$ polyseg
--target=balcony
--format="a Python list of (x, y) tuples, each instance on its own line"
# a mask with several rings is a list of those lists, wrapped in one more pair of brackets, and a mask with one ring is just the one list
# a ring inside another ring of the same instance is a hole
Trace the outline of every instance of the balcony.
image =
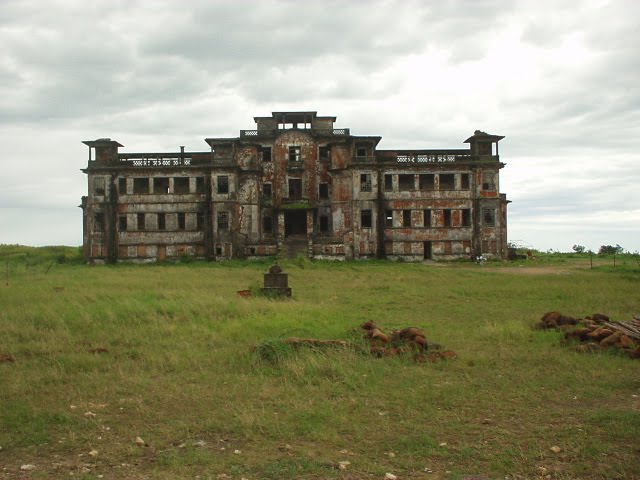
[(289, 131), (293, 130), (303, 132), (308, 132), (314, 135), (321, 136), (349, 136), (351, 131), (347, 128), (329, 129), (300, 129), (291, 128), (287, 129), (274, 129), (252, 130), (240, 130), (240, 139), (251, 138), (267, 138), (274, 137), (279, 134), (279, 132)]

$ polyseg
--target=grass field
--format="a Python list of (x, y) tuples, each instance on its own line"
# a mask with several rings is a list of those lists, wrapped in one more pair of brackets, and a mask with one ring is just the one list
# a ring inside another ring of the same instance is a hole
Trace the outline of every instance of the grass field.
[[(640, 312), (640, 268), (633, 258), (619, 258), (615, 269), (608, 259), (599, 259), (591, 270), (588, 257), (567, 257), (508, 263), (470, 264), (318, 263), (306, 261), (283, 263), (293, 289), (293, 299), (240, 298), (236, 291), (259, 286), (268, 263), (193, 263), (173, 265), (127, 265), (88, 267), (77, 262), (78, 249), (27, 252), (0, 247), (0, 353), (16, 359), (0, 363), (0, 478), (166, 479), (183, 478), (285, 479), (290, 478), (383, 479), (387, 471), (402, 479), (460, 479), (473, 474), (485, 478), (640, 479), (640, 362), (615, 353), (580, 354), (561, 344), (561, 334), (531, 328), (544, 312), (555, 310), (578, 317), (600, 312), (622, 321)], [(408, 358), (374, 358), (355, 349), (281, 351), (282, 356), (263, 358), (251, 349), (257, 345), (279, 345), (276, 340), (292, 336), (361, 341), (358, 325), (369, 318), (386, 330), (413, 325), (423, 329), (429, 339), (457, 352), (459, 358), (441, 363), (415, 363)]]

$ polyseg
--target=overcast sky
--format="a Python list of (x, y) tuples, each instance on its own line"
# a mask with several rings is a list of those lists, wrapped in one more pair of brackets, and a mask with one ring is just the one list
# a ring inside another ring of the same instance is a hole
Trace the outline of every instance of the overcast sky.
[(501, 190), (510, 201), (508, 239), (537, 249), (570, 251), (574, 243), (596, 250), (603, 244), (619, 244), (629, 251), (640, 250), (640, 3), (636, 1), (444, 1), (172, 1), (0, 0), (0, 242), (33, 245), (82, 244), (80, 197), (86, 193), (86, 177), (79, 170), (87, 165), (88, 148), (80, 142), (107, 136), (125, 145), (123, 152), (192, 150), (207, 151), (206, 137), (234, 137), (240, 129), (254, 129), (253, 116), (269, 116), (272, 111), (310, 110), (337, 118), (336, 127), (349, 127), (353, 135), (381, 135), (380, 148), (467, 148), (462, 142), (477, 129), (507, 137), (500, 143), (501, 160), (508, 165), (501, 171)]

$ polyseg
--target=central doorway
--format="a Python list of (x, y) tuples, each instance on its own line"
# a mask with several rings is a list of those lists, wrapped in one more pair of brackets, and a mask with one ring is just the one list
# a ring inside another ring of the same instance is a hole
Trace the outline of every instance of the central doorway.
[(285, 228), (285, 237), (296, 236), (307, 236), (307, 210), (291, 210), (284, 212)]

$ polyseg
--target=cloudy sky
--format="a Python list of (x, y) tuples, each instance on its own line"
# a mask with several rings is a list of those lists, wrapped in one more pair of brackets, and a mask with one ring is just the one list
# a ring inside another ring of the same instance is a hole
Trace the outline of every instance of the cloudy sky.
[(80, 198), (86, 191), (86, 180), (80, 169), (86, 166), (89, 149), (80, 141), (109, 136), (125, 145), (124, 152), (193, 150), (206, 151), (205, 137), (238, 136), (238, 130), (254, 128), (253, 116), (268, 116), (273, 111), (311, 110), (337, 117), (336, 127), (349, 127), (354, 135), (382, 135), (381, 148), (466, 148), (461, 142), (478, 129), (507, 137), (500, 144), (501, 160), (507, 164), (501, 175), (501, 190), (510, 200), (509, 239), (538, 249), (570, 251), (574, 243), (596, 250), (603, 244), (619, 244), (629, 251), (640, 250), (640, 3), (636, 1), (451, 0), (395, 1), (172, 1), (0, 0), (0, 243), (80, 245), (82, 241)]

